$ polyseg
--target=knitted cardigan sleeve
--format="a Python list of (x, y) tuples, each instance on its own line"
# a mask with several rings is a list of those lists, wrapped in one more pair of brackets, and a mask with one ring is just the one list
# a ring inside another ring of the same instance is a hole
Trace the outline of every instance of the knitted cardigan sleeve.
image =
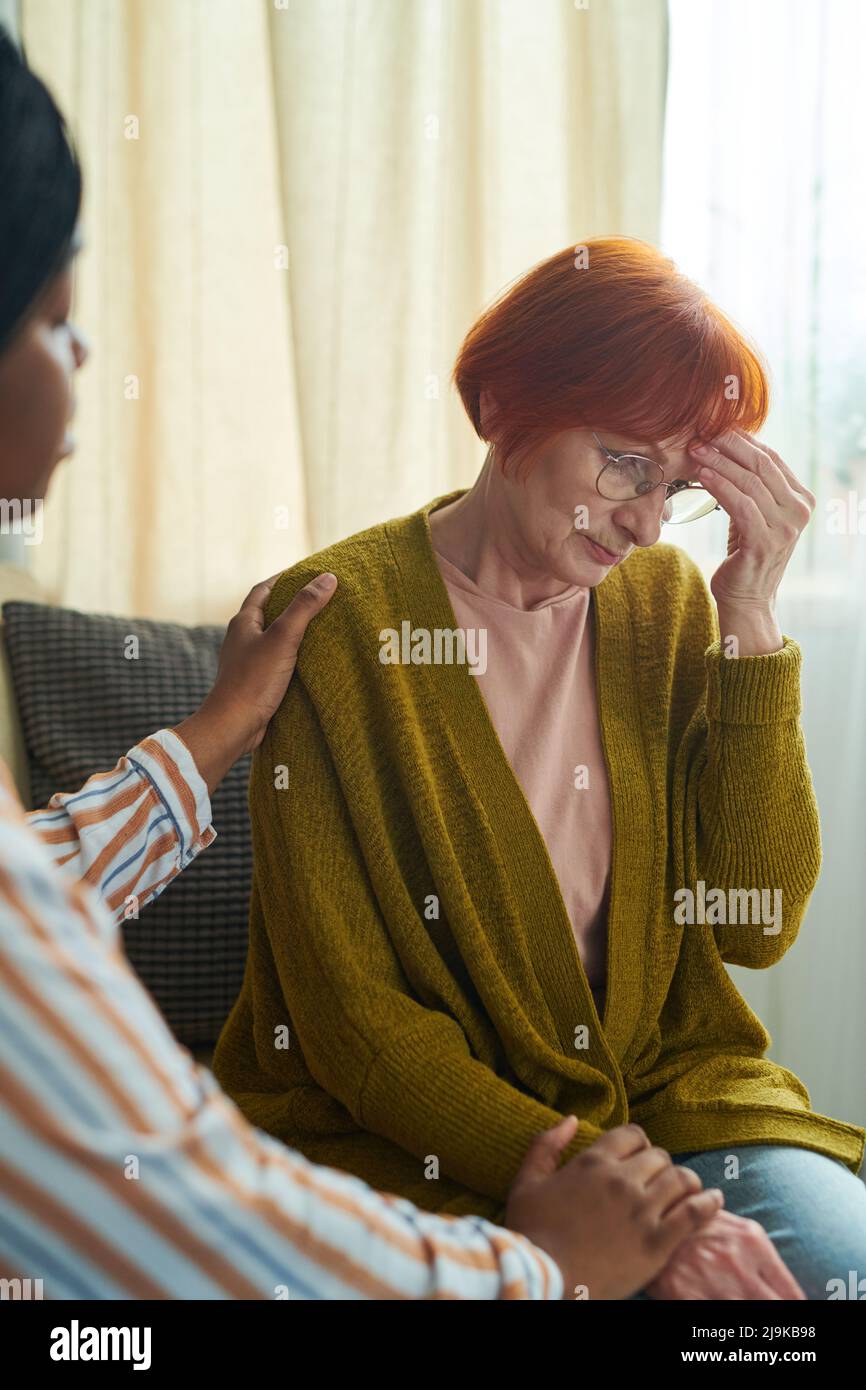
[[(297, 672), (285, 701), (254, 759), (250, 799), (255, 860), (249, 970), (276, 973), (292, 1027), (311, 1074), (363, 1127), (393, 1141), (425, 1163), (437, 1158), (442, 1173), (502, 1202), (533, 1138), (560, 1121), (562, 1115), (517, 1089), (472, 1056), (465, 1033), (451, 1016), (419, 999), (410, 985), (411, 952), (400, 953), (400, 909), (391, 904), (391, 932), (386, 928), (316, 709)], [(281, 1053), (257, 1037), (259, 1054), (267, 1047), (268, 1087), (278, 1089)], [(563, 1158), (591, 1144), (602, 1131), (582, 1121)], [(275, 786), (279, 768), (286, 768), (290, 787), (303, 789), (302, 803)], [(408, 898), (402, 908), (407, 939), (411, 941), (416, 906)]]
[(712, 928), (723, 961), (742, 966), (765, 969), (779, 960), (795, 940), (821, 867), (820, 823), (800, 721), (801, 648), (787, 635), (779, 652), (741, 657), (726, 655), (714, 603), (697, 567), (690, 564), (685, 630), (693, 663), (703, 658), (706, 683), (678, 747), (673, 785), (674, 853), (676, 882), (693, 890), (702, 879), (707, 894), (713, 889), (767, 892), (766, 905), (780, 903), (780, 920), (716, 924)]

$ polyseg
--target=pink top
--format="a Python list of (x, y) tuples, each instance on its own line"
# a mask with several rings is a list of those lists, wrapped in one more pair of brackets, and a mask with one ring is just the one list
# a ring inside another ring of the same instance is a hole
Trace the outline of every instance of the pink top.
[(486, 670), (479, 662), (477, 679), (500, 742), (525, 795), (546, 844), (600, 1017), (603, 1019), (606, 986), (607, 912), (612, 840), (610, 796), (599, 723), (595, 682), (594, 629), (589, 587), (575, 586), (524, 611), (486, 593), (437, 551), (435, 556), (460, 629), (486, 629)]

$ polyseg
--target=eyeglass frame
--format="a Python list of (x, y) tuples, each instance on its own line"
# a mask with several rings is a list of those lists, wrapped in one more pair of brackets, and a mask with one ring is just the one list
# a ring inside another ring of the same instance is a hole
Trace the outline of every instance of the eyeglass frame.
[[(707, 493), (708, 498), (712, 496), (698, 481), (680, 480), (674, 483), (669, 483), (665, 480), (663, 466), (656, 460), (630, 450), (612, 451), (601, 441), (595, 431), (591, 431), (593, 438), (606, 457), (606, 461), (598, 473), (596, 479), (596, 491), (606, 500), (637, 500), (655, 490), (662, 484), (666, 489), (665, 498), (666, 503), (673, 496), (686, 490), (700, 490)], [(600, 478), (611, 463), (615, 463), (626, 457), (636, 458), (655, 467), (661, 475), (660, 479), (642, 494), (634, 494), (633, 498), (625, 499), (607, 499), (599, 487)], [(712, 510), (717, 511), (722, 510), (721, 506), (717, 501)], [(701, 515), (711, 515), (709, 510)], [(701, 519), (700, 515), (689, 520)], [(668, 521), (664, 524), (676, 524)], [(688, 524), (686, 521), (678, 524)]]

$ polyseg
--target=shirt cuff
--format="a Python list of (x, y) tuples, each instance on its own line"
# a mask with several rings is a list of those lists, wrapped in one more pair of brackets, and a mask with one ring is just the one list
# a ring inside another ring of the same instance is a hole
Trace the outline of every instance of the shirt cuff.
[[(526, 1236), (481, 1217), (461, 1218), (473, 1223), (487, 1238), (500, 1259), (504, 1283), (511, 1284), (518, 1277), (526, 1288), (528, 1300), (560, 1301), (564, 1295), (564, 1281), (560, 1267), (550, 1255)], [(503, 1235), (507, 1236), (510, 1246), (507, 1251), (503, 1251)], [(445, 1220), (458, 1222), (462, 1219), (448, 1216)]]
[(775, 652), (752, 656), (730, 657), (723, 654), (721, 641), (716, 641), (707, 648), (705, 655), (707, 678), (707, 719), (730, 724), (758, 725), (797, 720), (801, 710), (800, 674), (802, 661), (801, 647), (792, 639), (783, 634), (783, 647)]
[(145, 774), (169, 812), (177, 830), (181, 848), (181, 867), (217, 838), (212, 822), (212, 808), (206, 784), (187, 745), (174, 731), (167, 728), (157, 731), (128, 752), (127, 758)]
[(564, 1282), (562, 1273), (559, 1266), (548, 1253), (531, 1242), (532, 1252), (542, 1265), (548, 1276), (548, 1280), (543, 1295), (547, 1301), (561, 1301), (564, 1296)]

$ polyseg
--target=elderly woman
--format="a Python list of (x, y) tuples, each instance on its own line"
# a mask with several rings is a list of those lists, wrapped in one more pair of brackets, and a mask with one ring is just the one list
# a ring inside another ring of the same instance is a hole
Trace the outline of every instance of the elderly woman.
[[(815, 1113), (800, 1079), (765, 1056), (770, 1037), (732, 983), (725, 963), (766, 969), (794, 942), (820, 867), (819, 822), (799, 724), (801, 651), (774, 619), (777, 586), (816, 501), (776, 452), (753, 436), (768, 414), (768, 381), (756, 352), (699, 289), (645, 243), (604, 238), (557, 254), (520, 279), (470, 330), (453, 374), (465, 408), (489, 451), (475, 484), (332, 546), (283, 575), (268, 605), (271, 621), (320, 570), (337, 574), (339, 590), (309, 634), (286, 700), (257, 755), (250, 794), (256, 857), (247, 977), (217, 1050), (215, 1072), (251, 1120), (307, 1154), (432, 1210), (501, 1219), (509, 1186), (532, 1136), (570, 1113), (581, 1120), (569, 1154), (630, 1119), (655, 1143), (725, 1190), (726, 1213), (759, 1220), (810, 1298), (832, 1297), (831, 1281), (866, 1268), (866, 1195), (857, 1179), (865, 1130)], [(730, 518), (728, 552), (709, 586), (683, 551), (659, 541), (662, 522), (690, 521), (719, 504)]]

